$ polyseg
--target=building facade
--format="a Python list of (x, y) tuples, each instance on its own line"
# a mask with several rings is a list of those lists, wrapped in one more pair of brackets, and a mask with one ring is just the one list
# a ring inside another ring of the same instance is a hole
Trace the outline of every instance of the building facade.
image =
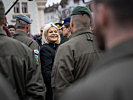
[(55, 22), (53, 23), (62, 22), (63, 19), (67, 17), (70, 17), (70, 15), (74, 7), (79, 6), (85, 6), (89, 7), (89, 2), (92, 0), (60, 0), (62, 1), (58, 4), (54, 4), (51, 6), (45, 8), (44, 12), (45, 16), (44, 14), (45, 20), (45, 24), (49, 23), (50, 22)]
[(49, 22), (58, 23), (59, 21), (59, 17), (57, 12), (59, 5), (60, 4), (54, 4), (51, 6), (49, 6), (44, 9), (44, 18), (45, 22), (44, 20), (45, 24), (51, 23)]
[[(44, 26), (44, 10), (46, 2), (46, 0), (19, 0), (17, 4), (12, 8), (10, 12), (6, 15), (7, 17), (8, 24), (16, 25), (15, 24), (15, 20), (16, 22), (15, 18), (17, 15), (22, 14), (26, 15), (32, 19), (32, 22), (30, 30), (31, 34), (34, 35), (39, 34), (40, 30), (40, 28), (43, 24)], [(6, 12), (12, 5), (15, 1), (16, 0), (3, 0), (5, 7)]]

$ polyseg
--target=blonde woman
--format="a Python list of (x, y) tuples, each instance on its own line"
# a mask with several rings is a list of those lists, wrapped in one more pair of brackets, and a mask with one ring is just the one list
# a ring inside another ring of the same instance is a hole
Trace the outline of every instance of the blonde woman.
[(51, 85), (51, 74), (54, 61), (55, 55), (56, 50), (60, 43), (60, 37), (59, 32), (57, 26), (52, 23), (48, 23), (50, 24), (46, 24), (46, 27), (45, 25), (44, 30), (42, 36), (42, 46), (40, 52), (41, 65), (42, 69), (42, 73), (44, 80), (44, 81), (46, 85), (47, 90), (46, 93), (46, 100), (52, 100), (53, 96)]

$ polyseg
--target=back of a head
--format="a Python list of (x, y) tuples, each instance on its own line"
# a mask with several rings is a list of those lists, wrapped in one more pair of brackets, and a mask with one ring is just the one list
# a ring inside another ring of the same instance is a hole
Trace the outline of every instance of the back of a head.
[(105, 5), (109, 8), (110, 8), (111, 11), (112, 9), (113, 15), (118, 24), (122, 25), (126, 24), (127, 26), (128, 24), (133, 25), (133, 10), (132, 12), (133, 8), (133, 0), (94, 0), (94, 1), (96, 5), (100, 3)]
[(19, 29), (17, 28), (22, 29), (24, 28), (28, 25), (26, 24), (31, 24), (32, 23), (31, 19), (27, 16), (23, 15), (19, 14), (21, 15), (17, 15), (16, 18), (16, 28)]
[(2, 1), (3, 0), (0, 0), (0, 25), (2, 25), (4, 21), (5, 15), (5, 10), (4, 5)]
[(71, 17), (73, 20), (75, 24), (76, 29), (77, 28), (81, 28), (84, 27), (89, 28), (90, 27), (91, 19), (91, 11), (86, 7), (82, 6), (78, 6), (74, 8), (72, 12)]
[(16, 20), (16, 28), (18, 29), (22, 29), (26, 27), (27, 23), (21, 20)]

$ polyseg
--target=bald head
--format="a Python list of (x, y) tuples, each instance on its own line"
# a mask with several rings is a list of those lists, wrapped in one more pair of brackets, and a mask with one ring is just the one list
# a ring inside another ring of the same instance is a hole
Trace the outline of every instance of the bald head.
[(0, 0), (0, 26), (3, 24), (5, 16), (5, 10), (4, 5), (2, 1), (3, 0)]

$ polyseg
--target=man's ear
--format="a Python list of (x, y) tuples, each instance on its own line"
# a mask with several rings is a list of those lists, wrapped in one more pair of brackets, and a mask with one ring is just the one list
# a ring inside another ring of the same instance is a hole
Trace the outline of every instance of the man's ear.
[(100, 22), (101, 26), (106, 26), (108, 24), (108, 20), (109, 16), (107, 7), (106, 6), (102, 4), (98, 4), (97, 6), (98, 14), (97, 18), (99, 19), (99, 24)]
[(31, 25), (27, 24), (27, 27), (26, 27), (29, 33), (30, 27), (30, 26)]
[(7, 19), (6, 16), (5, 16), (3, 24), (5, 25), (7, 23)]
[(73, 19), (71, 17), (70, 23), (70, 27), (73, 27), (74, 26)]

